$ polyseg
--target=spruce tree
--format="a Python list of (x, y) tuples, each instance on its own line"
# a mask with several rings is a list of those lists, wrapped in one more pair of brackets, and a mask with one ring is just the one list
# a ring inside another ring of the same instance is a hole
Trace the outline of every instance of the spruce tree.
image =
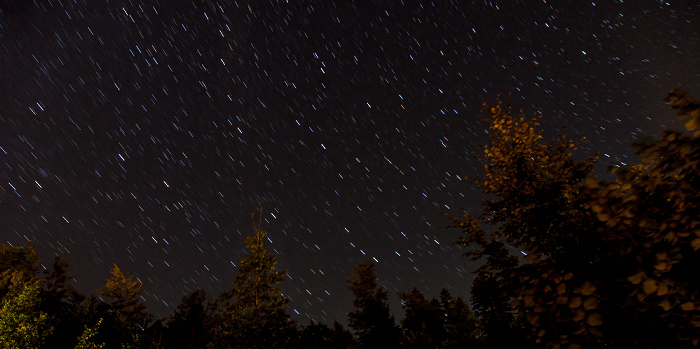
[(207, 323), (209, 315), (208, 308), (205, 303), (206, 299), (206, 292), (202, 289), (197, 289), (184, 296), (180, 304), (175, 311), (174, 315), (169, 318), (165, 338), (168, 348), (204, 348), (209, 341)]
[(424, 296), (415, 286), (411, 292), (400, 292), (399, 295), (404, 309), (405, 317), (401, 322), (401, 326), (403, 331), (402, 348), (442, 348), (445, 337), (445, 312), (441, 309), (440, 304), (436, 299), (429, 299)]
[(355, 275), (347, 281), (354, 297), (354, 310), (348, 314), (348, 323), (355, 333), (359, 348), (398, 348), (401, 337), (399, 329), (396, 325), (394, 318), (391, 314), (388, 304), (388, 295), (385, 289), (378, 286), (376, 276), (374, 271), (375, 263), (371, 262), (359, 263), (354, 269)]
[(254, 233), (245, 239), (249, 255), (242, 259), (233, 283), (234, 287), (220, 296), (221, 308), (214, 325), (215, 346), (221, 348), (280, 348), (289, 346), (294, 339), (297, 325), (290, 318), (286, 311), (288, 300), (283, 294), (278, 285), (282, 282), (287, 271), (276, 271), (276, 259), (264, 246), (267, 233), (262, 228), (262, 207), (260, 207), (260, 218), (259, 223), (254, 225)]
[(442, 289), (440, 293), (440, 307), (444, 315), (444, 323), (445, 338), (442, 343), (442, 348), (463, 348), (468, 347), (473, 348), (479, 344), (481, 334), (479, 330), (478, 323), (467, 302), (461, 297), (454, 298), (447, 289)]

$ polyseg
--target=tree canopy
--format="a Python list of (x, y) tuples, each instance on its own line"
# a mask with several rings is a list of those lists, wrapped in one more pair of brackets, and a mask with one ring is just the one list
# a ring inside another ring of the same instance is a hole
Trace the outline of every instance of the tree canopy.
[[(665, 132), (660, 141), (647, 141), (636, 145), (644, 164), (627, 168), (615, 167), (612, 171), (618, 178), (610, 183), (600, 181), (592, 172), (595, 156), (576, 162), (573, 157), (574, 143), (564, 136), (550, 143), (543, 140), (537, 117), (514, 116), (509, 107), (501, 104), (484, 109), (491, 116), (487, 141), (479, 158), (485, 174), (475, 182), (487, 196), (481, 214), (455, 217), (454, 222), (466, 233), (458, 242), (470, 248), (465, 254), (473, 260), (486, 262), (477, 270), (472, 295), (476, 313), (483, 321), (487, 334), (524, 331), (534, 342), (549, 347), (569, 347), (573, 348), (634, 344), (635, 347), (683, 347), (698, 345), (698, 280), (693, 272), (698, 264), (699, 232), (697, 228), (699, 133), (685, 135), (678, 132)], [(697, 102), (675, 89), (667, 99), (683, 119), (687, 117), (686, 128), (694, 131), (698, 114)]]

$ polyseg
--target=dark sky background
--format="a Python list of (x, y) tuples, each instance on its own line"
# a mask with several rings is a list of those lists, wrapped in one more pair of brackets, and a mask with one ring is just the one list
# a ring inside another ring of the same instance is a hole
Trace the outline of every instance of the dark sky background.
[(65, 255), (80, 290), (89, 294), (103, 285), (113, 262), (144, 283), (143, 299), (157, 317), (168, 316), (186, 292), (203, 287), (212, 297), (231, 286), (239, 260), (246, 254), (243, 238), (252, 231), (251, 215), (258, 201), (264, 203), (264, 227), (269, 233), (269, 248), (289, 275), (281, 287), (290, 299), (289, 312), (301, 322), (343, 320), (353, 304), (345, 282), (356, 262), (376, 259), (380, 283), (390, 291), (394, 313), (402, 314), (395, 293), (416, 287), (433, 297), (445, 286), (456, 295), (468, 295), (473, 267), (451, 243), (459, 236), (441, 212), (478, 209), (481, 198), (464, 178), (479, 175), (473, 155), (486, 128), (479, 115), (482, 101), (495, 102), (498, 94), (513, 93), (513, 105), (529, 114), (542, 112), (547, 136), (565, 133), (581, 142), (582, 155), (601, 152), (601, 170), (612, 164), (635, 162), (629, 144), (641, 136), (658, 136), (664, 129), (683, 127), (661, 99), (676, 85), (697, 96), (700, 91), (700, 4), (696, 1), (324, 1), (79, 0), (0, 0), (0, 239), (15, 246), (33, 240), (45, 261)]

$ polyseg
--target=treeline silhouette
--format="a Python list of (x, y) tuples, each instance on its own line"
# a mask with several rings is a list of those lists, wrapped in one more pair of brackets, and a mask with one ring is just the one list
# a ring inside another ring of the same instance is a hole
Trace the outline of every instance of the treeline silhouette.
[(640, 158), (639, 165), (612, 168), (613, 182), (600, 181), (592, 171), (598, 157), (574, 160), (575, 143), (564, 136), (550, 143), (542, 138), (538, 119), (514, 114), (507, 105), (484, 106), (483, 112), (490, 122), (479, 160), (485, 175), (472, 181), (486, 195), (479, 215), (446, 213), (463, 233), (457, 243), (466, 247), (465, 256), (478, 263), (470, 303), (443, 289), (438, 298), (427, 298), (417, 289), (399, 293), (405, 317), (398, 322), (388, 309), (388, 292), (378, 285), (373, 262), (359, 263), (346, 283), (354, 297), (346, 328), (338, 322), (299, 324), (290, 318), (286, 308), (288, 301), (278, 288), (287, 271), (277, 271), (275, 257), (264, 248), (265, 234), (260, 219), (245, 241), (249, 254), (241, 260), (231, 289), (210, 300), (201, 288), (186, 295), (171, 317), (154, 320), (140, 300), (142, 283), (124, 275), (117, 266), (97, 295), (86, 296), (73, 289), (63, 260), (57, 258), (52, 266), (39, 274), (40, 262), (31, 242), (26, 246), (0, 245), (0, 348), (514, 348), (691, 348), (700, 346), (700, 129), (700, 105), (680, 90), (672, 90), (665, 100), (675, 110), (689, 132), (665, 131), (659, 140), (647, 139), (634, 144)]
[(140, 297), (142, 284), (127, 276), (115, 265), (104, 287), (97, 291), (97, 295), (85, 296), (72, 287), (66, 271), (67, 264), (58, 256), (51, 267), (39, 274), (40, 261), (31, 242), (24, 246), (0, 245), (0, 295), (2, 299), (0, 313), (0, 348), (264, 348), (454, 348), (473, 347), (479, 343), (478, 325), (465, 300), (460, 297), (455, 298), (444, 288), (437, 299), (427, 298), (417, 289), (400, 293), (406, 316), (398, 324), (389, 311), (386, 291), (377, 285), (373, 262), (361, 263), (355, 267), (355, 273), (348, 283), (355, 297), (353, 311), (347, 315), (352, 332), (337, 321), (330, 326), (320, 323), (297, 324), (286, 312), (287, 300), (275, 285), (281, 283), (284, 273), (274, 270), (275, 258), (261, 247), (265, 232), (257, 229), (246, 241), (251, 254), (242, 260), (233, 288), (213, 300), (208, 300), (204, 290), (198, 289), (186, 295), (170, 317), (155, 320), (146, 311)]

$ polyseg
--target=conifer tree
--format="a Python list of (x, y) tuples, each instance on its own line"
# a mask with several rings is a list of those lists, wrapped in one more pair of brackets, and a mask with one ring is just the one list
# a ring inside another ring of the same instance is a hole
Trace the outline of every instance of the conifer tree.
[(441, 308), (440, 303), (435, 299), (428, 299), (418, 290), (414, 287), (412, 291), (408, 292), (400, 292), (399, 297), (402, 303), (404, 310), (405, 317), (401, 322), (401, 327), (403, 331), (402, 348), (442, 348), (445, 337), (445, 313)]
[(189, 293), (183, 297), (173, 316), (169, 318), (165, 338), (168, 348), (204, 348), (209, 341), (209, 334), (207, 325), (209, 314), (207, 305), (205, 304), (206, 298), (206, 292), (202, 289), (198, 289)]
[(296, 325), (285, 311), (288, 300), (283, 294), (278, 285), (282, 282), (287, 271), (276, 271), (276, 259), (264, 246), (267, 234), (262, 228), (262, 205), (259, 210), (259, 222), (254, 225), (254, 233), (244, 239), (250, 254), (242, 259), (233, 283), (234, 288), (223, 294), (221, 298), (221, 308), (217, 317), (214, 330), (215, 346), (222, 348), (280, 348), (288, 346), (296, 335)]
[(477, 321), (469, 307), (469, 304), (461, 297), (454, 298), (447, 289), (442, 289), (440, 293), (440, 304), (441, 310), (444, 314), (444, 320), (443, 324), (445, 333), (445, 337), (442, 343), (442, 348), (461, 348), (478, 346), (480, 343), (480, 333)]
[(41, 297), (42, 301), (41, 308), (49, 317), (49, 321), (54, 330), (46, 339), (45, 347), (55, 349), (66, 349), (74, 347), (76, 338), (82, 332), (84, 332), (84, 327), (81, 323), (82, 319), (77, 315), (80, 301), (84, 298), (70, 283), (71, 278), (67, 273), (68, 263), (60, 257), (56, 257), (51, 268), (44, 271), (43, 286)]
[(127, 278), (121, 271), (119, 267), (115, 264), (111, 272), (112, 276), (107, 281), (104, 287), (98, 290), (101, 297), (105, 300), (105, 304), (108, 308), (107, 313), (104, 319), (104, 330), (99, 331), (99, 335), (105, 335), (108, 348), (119, 345), (124, 346), (138, 346), (139, 338), (151, 320), (151, 316), (145, 310), (145, 305), (141, 302), (140, 297), (142, 289), (142, 282), (133, 279), (133, 275)]
[(359, 263), (354, 269), (355, 275), (346, 281), (354, 297), (354, 310), (348, 314), (348, 324), (354, 331), (359, 348), (395, 348), (399, 346), (401, 335), (388, 306), (388, 295), (384, 287), (378, 287), (375, 272), (375, 263), (371, 261), (364, 263)]

